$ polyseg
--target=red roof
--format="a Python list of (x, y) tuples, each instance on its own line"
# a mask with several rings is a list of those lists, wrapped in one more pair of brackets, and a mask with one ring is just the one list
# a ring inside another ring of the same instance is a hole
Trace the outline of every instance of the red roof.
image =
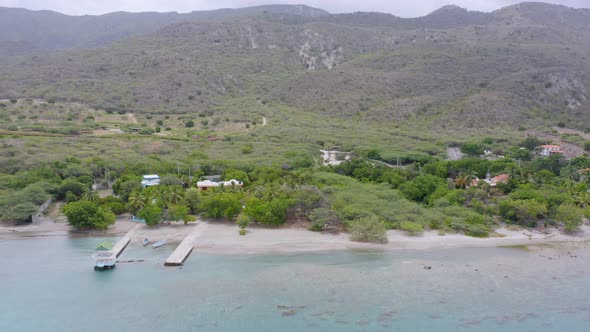
[(496, 183), (507, 183), (509, 180), (509, 174), (501, 174), (497, 176), (492, 178), (492, 181)]

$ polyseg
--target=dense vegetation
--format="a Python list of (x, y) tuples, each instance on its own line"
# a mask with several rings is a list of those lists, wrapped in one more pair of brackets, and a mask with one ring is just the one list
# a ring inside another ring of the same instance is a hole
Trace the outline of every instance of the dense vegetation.
[[(178, 175), (175, 165), (154, 162), (150, 165), (128, 164), (119, 169), (107, 167), (107, 163), (99, 159), (80, 160), (71, 158), (0, 176), (2, 220), (25, 222), (41, 203), (50, 197), (69, 203), (62, 209), (73, 226), (81, 228), (105, 228), (114, 221), (112, 214), (130, 212), (146, 220), (148, 225), (156, 225), (161, 222), (188, 222), (195, 219), (190, 215), (199, 214), (212, 219), (236, 220), (243, 233), (250, 222), (274, 228), (295, 221), (307, 222), (312, 231), (350, 231), (353, 239), (361, 241), (384, 242), (384, 229), (400, 229), (412, 234), (419, 234), (428, 229), (438, 230), (440, 234), (456, 232), (478, 237), (489, 236), (500, 223), (531, 227), (563, 226), (566, 231), (575, 231), (590, 213), (589, 173), (590, 159), (583, 156), (566, 161), (560, 154), (546, 158), (534, 157), (525, 162), (506, 158), (495, 159), (473, 158), (454, 161), (443, 161), (431, 158), (402, 167), (388, 167), (360, 158), (332, 167), (303, 167), (291, 170), (275, 166), (233, 168), (222, 165), (204, 164), (189, 177), (187, 173)], [(222, 187), (201, 193), (193, 186), (202, 174), (220, 172), (225, 179), (237, 178), (245, 183), (244, 187)], [(148, 170), (161, 173), (161, 185), (141, 189), (139, 176)], [(93, 183), (103, 186), (111, 184), (116, 197), (98, 198), (91, 188)], [(509, 174), (509, 180), (493, 187), (481, 180), (488, 175)], [(526, 147), (532, 138), (528, 138), (521, 145)]]
[[(86, 36), (70, 35), (68, 17), (56, 17), (55, 33), (71, 51), (12, 59), (31, 50), (0, 57), (0, 90), (0, 220), (24, 224), (49, 197), (60, 202), (72, 225), (81, 228), (105, 228), (113, 221), (112, 214), (133, 213), (153, 226), (163, 222), (190, 222), (197, 213), (207, 218), (235, 220), (244, 235), (250, 223), (276, 228), (291, 221), (307, 222), (311, 231), (350, 231), (354, 240), (383, 242), (385, 229), (400, 229), (415, 235), (429, 229), (487, 237), (500, 222), (528, 227), (558, 226), (573, 232), (588, 214), (588, 158), (580, 156), (590, 149), (589, 136), (588, 44), (590, 12), (537, 3), (526, 3), (483, 14), (448, 6), (423, 18), (405, 19), (374, 13), (333, 15), (305, 7), (274, 6), (254, 9), (186, 14), (197, 21), (180, 23), (179, 14), (122, 15), (122, 22), (113, 17), (112, 29), (129, 40), (79, 26)], [(194, 188), (197, 178), (214, 173), (245, 182), (243, 188), (222, 188), (202, 193)], [(10, 41), (14, 32), (36, 44), (44, 39), (24, 19), (14, 22), (13, 14), (28, 16), (26, 10), (4, 15), (19, 29), (2, 31), (0, 40)], [(335, 167), (320, 167), (318, 150), (336, 147), (355, 156), (354, 160)], [(560, 143), (566, 155), (538, 159), (533, 150), (542, 143)], [(142, 173), (162, 175), (161, 186), (144, 189), (139, 184)], [(509, 174), (509, 181), (492, 186), (480, 181), (487, 175)], [(444, 155), (459, 147), (466, 159), (443, 162)], [(113, 188), (114, 197), (98, 198), (92, 186)], [(88, 51), (75, 48), (101, 44), (105, 47)], [(127, 22), (136, 22), (137, 30), (130, 31)], [(151, 25), (144, 18), (160, 18)], [(198, 21), (205, 16), (216, 21)]]

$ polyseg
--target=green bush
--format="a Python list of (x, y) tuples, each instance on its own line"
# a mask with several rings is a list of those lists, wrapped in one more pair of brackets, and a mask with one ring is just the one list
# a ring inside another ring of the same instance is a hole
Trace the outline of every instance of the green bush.
[(479, 224), (467, 224), (465, 230), (465, 234), (469, 236), (476, 237), (487, 237), (489, 234), (490, 230), (488, 226), (487, 225)]
[(241, 213), (237, 218), (236, 223), (238, 226), (240, 235), (246, 235), (246, 228), (251, 224), (251, 220), (248, 216), (243, 213)]
[(437, 198), (443, 197), (446, 193), (447, 184), (445, 180), (436, 176), (427, 174), (425, 175), (420, 175), (414, 179), (403, 184), (399, 188), (403, 195), (407, 198), (414, 201), (423, 203), (428, 201), (430, 197)]
[(27, 223), (31, 221), (31, 216), (37, 212), (37, 207), (29, 202), (23, 202), (19, 203), (15, 203), (14, 205), (7, 206), (0, 214), (0, 220), (13, 222), (17, 225)]
[(287, 218), (287, 211), (291, 204), (290, 200), (280, 197), (273, 198), (267, 201), (254, 197), (247, 200), (245, 214), (255, 221), (265, 225), (274, 226), (278, 226), (284, 224)]
[(505, 221), (533, 227), (536, 226), (536, 222), (547, 214), (548, 210), (545, 204), (532, 200), (520, 200), (502, 199), (498, 206), (500, 215), (504, 218)]
[(154, 204), (149, 204), (141, 209), (138, 214), (140, 218), (145, 220), (146, 224), (149, 226), (154, 226), (158, 224), (159, 224), (162, 219), (162, 216), (163, 212), (161, 208)]
[(350, 224), (350, 240), (358, 242), (381, 243), (388, 243), (386, 227), (383, 222), (379, 220), (376, 216), (370, 216), (363, 218), (354, 220)]
[(241, 200), (243, 194), (235, 192), (217, 192), (215, 191), (203, 196), (199, 205), (199, 209), (203, 211), (206, 217), (217, 219), (225, 218), (229, 220), (233, 219), (242, 209)]
[(189, 207), (185, 205), (181, 204), (176, 204), (178, 205), (173, 205), (169, 207), (168, 212), (169, 217), (171, 221), (176, 222), (182, 221), (186, 224), (190, 221), (189, 214)]
[(69, 191), (70, 195), (74, 195), (77, 199), (78, 198), (83, 194), (87, 187), (87, 186), (77, 181), (67, 180), (57, 189), (56, 197), (60, 200), (63, 200), (67, 198), (66, 195)]
[(412, 222), (405, 221), (400, 223), (400, 229), (406, 232), (411, 235), (418, 235), (423, 233), (424, 232), (424, 228), (419, 224)]
[(202, 197), (201, 194), (197, 188), (192, 187), (188, 189), (187, 189), (185, 193), (185, 198), (184, 196), (185, 201), (188, 205), (192, 213), (196, 213), (198, 209)]
[(70, 225), (76, 228), (83, 229), (105, 229), (110, 225), (114, 224), (116, 218), (114, 214), (99, 207), (97, 203), (88, 201), (79, 201), (75, 202), (69, 203), (63, 207), (63, 213), (67, 218)]
[(318, 208), (313, 210), (309, 213), (308, 217), (312, 224), (309, 229), (316, 232), (324, 231), (327, 225), (337, 222), (337, 218), (335, 212), (330, 209), (324, 208)]
[(555, 216), (555, 220), (564, 224), (564, 229), (569, 232), (573, 231), (577, 229), (582, 225), (584, 216), (583, 210), (572, 204), (563, 204), (557, 208)]

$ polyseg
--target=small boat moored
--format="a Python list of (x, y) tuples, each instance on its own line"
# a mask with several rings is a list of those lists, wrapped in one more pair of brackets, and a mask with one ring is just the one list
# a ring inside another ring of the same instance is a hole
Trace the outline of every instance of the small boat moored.
[(147, 246), (150, 242), (149, 239), (145, 238), (144, 238), (142, 242), (143, 246)]
[(115, 268), (116, 264), (116, 254), (112, 251), (113, 247), (111, 243), (106, 242), (102, 242), (95, 250), (94, 257), (94, 270), (106, 270)]
[(166, 241), (165, 240), (161, 240), (157, 242), (152, 245), (153, 248), (158, 248), (166, 244)]

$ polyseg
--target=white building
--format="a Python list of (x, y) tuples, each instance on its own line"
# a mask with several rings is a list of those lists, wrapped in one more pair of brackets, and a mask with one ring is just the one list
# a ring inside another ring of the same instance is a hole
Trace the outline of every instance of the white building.
[(197, 182), (197, 186), (199, 190), (204, 191), (209, 190), (210, 188), (221, 187), (219, 186), (230, 187), (236, 186), (240, 187), (243, 187), (243, 182), (233, 179), (232, 180), (219, 182), (215, 182), (208, 180)]
[(141, 183), (142, 187), (144, 188), (152, 186), (159, 185), (160, 183), (160, 177), (157, 175), (143, 175)]
[(563, 153), (561, 150), (560, 146), (556, 145), (543, 145), (538, 147), (539, 153), (539, 155), (547, 157), (553, 154), (559, 154)]

